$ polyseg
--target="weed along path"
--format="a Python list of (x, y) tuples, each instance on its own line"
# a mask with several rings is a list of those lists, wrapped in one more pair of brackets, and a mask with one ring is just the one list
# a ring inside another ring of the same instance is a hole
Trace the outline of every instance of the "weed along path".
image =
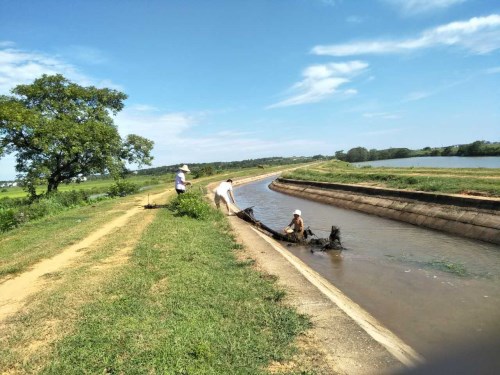
[(104, 225), (80, 241), (64, 249), (57, 255), (49, 259), (43, 260), (34, 265), (29, 271), (24, 272), (19, 275), (0, 284), (0, 323), (21, 309), (26, 299), (43, 289), (46, 281), (43, 276), (53, 274), (72, 266), (77, 261), (84, 257), (87, 253), (86, 251), (89, 247), (94, 246), (104, 239), (105, 236), (120, 228), (125, 226), (132, 217), (145, 209), (142, 207), (151, 201), (161, 201), (165, 200), (170, 191), (165, 191), (160, 193), (149, 196), (142, 195), (134, 198), (135, 206), (125, 211), (124, 214)]

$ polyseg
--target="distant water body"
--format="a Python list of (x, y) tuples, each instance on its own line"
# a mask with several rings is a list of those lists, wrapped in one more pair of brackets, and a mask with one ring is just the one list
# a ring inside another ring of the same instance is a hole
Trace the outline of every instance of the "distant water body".
[(445, 168), (500, 168), (500, 157), (496, 156), (488, 157), (460, 157), (456, 156), (446, 157), (441, 157), (437, 156), (435, 157), (417, 157), (398, 159), (394, 159), (371, 161), (356, 163), (353, 165), (360, 166), (364, 166), (369, 165), (375, 167), (422, 167)]

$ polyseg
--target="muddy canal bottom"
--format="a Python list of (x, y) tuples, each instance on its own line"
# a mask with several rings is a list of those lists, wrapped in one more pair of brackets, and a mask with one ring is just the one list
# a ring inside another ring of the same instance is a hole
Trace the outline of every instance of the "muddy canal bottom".
[(294, 209), (300, 209), (305, 222), (319, 237), (328, 237), (330, 225), (338, 225), (341, 229), (342, 243), (348, 250), (311, 253), (310, 249), (298, 246), (291, 246), (287, 249), (319, 273), (380, 321), (408, 344), (428, 359), (452, 351), (457, 347), (486, 345), (486, 340), (500, 335), (500, 247), (365, 214), (309, 201), (272, 191), (267, 187), (273, 178), (235, 188), (235, 195), (239, 206), (243, 208), (254, 206), (255, 217), (277, 231), (283, 228), (290, 222)]

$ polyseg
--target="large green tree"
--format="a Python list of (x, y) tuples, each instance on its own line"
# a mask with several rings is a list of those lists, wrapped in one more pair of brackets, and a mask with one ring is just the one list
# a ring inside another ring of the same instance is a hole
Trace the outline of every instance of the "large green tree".
[(112, 173), (121, 171), (127, 162), (151, 165), (153, 142), (137, 135), (128, 135), (125, 139), (121, 138), (112, 117), (124, 107), (123, 101), (127, 98), (126, 94), (109, 88), (83, 87), (59, 75), (44, 75), (29, 85), (19, 85), (11, 90), (12, 96), (0, 96), (0, 158), (11, 153), (16, 153), (16, 170), (30, 192), (34, 195), (34, 184), (38, 181), (45, 181), (47, 185), (47, 192), (55, 191), (61, 182), (66, 182), (77, 176), (98, 173)]

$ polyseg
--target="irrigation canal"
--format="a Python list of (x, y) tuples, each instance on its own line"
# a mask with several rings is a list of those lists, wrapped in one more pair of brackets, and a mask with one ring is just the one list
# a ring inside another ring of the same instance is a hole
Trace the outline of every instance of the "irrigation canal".
[(290, 196), (270, 190), (267, 186), (275, 177), (235, 187), (235, 195), (238, 205), (242, 208), (254, 206), (255, 217), (270, 227), (279, 230), (289, 224), (294, 209), (300, 209), (305, 222), (319, 237), (328, 237), (331, 225), (338, 225), (341, 229), (342, 244), (348, 249), (343, 251), (311, 252), (309, 248), (291, 245), (288, 250), (328, 280), (350, 298), (370, 313), (404, 341), (428, 359), (451, 351), (456, 347), (486, 345), (484, 340), (500, 336), (500, 246), (467, 239), (403, 223)]

